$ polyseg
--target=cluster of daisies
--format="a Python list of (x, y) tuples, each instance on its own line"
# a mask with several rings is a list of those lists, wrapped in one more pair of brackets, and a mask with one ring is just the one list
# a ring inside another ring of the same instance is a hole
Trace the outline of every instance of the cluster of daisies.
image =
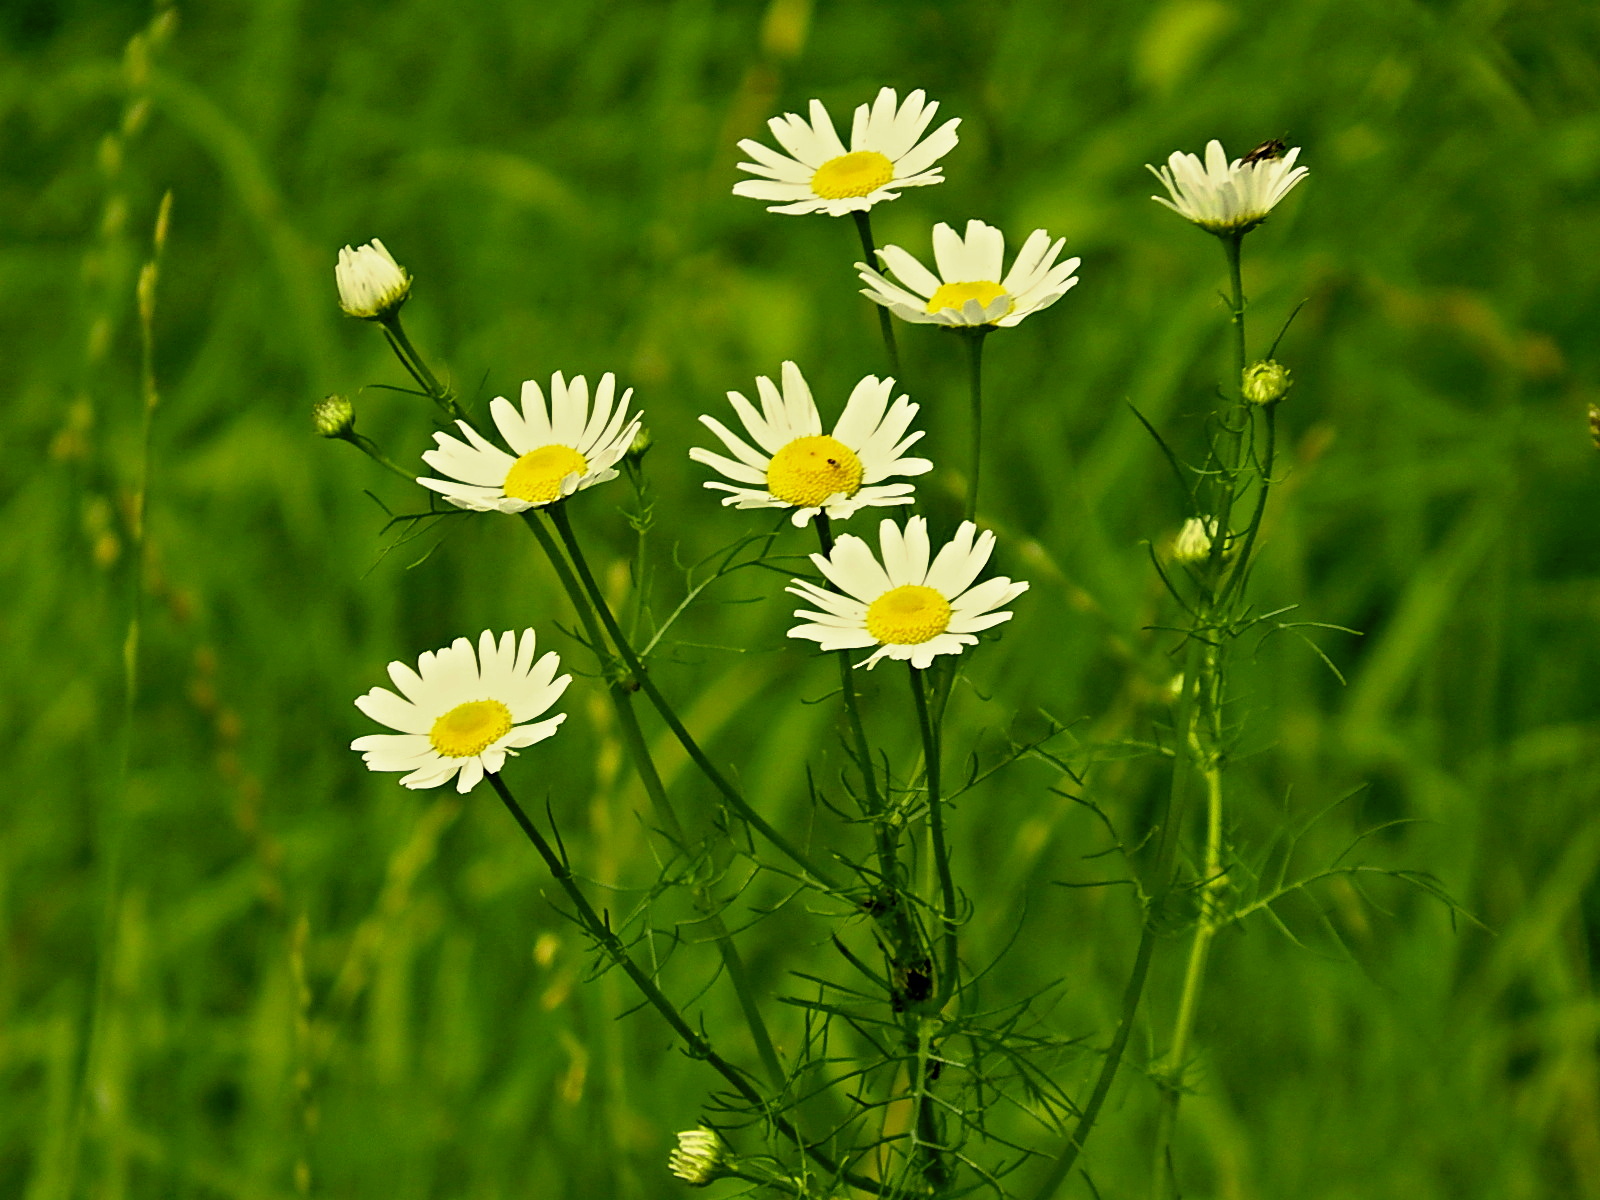
[[(818, 518), (843, 522), (861, 509), (912, 504), (912, 478), (932, 471), (933, 463), (908, 453), (924, 434), (912, 426), (919, 409), (890, 379), (867, 375), (855, 385), (829, 433), (799, 366), (785, 361), (778, 380), (757, 378), (755, 402), (735, 390), (727, 394), (742, 433), (707, 414), (700, 417), (723, 449), (692, 448), (690, 457), (723, 477), (706, 483), (736, 508), (790, 509), (796, 527)], [(876, 553), (862, 538), (846, 533), (812, 559), (823, 583), (795, 579), (788, 590), (805, 603), (789, 636), (814, 641), (825, 651), (867, 651), (857, 667), (897, 658), (920, 670), (977, 642), (979, 633), (1010, 619), (1009, 606), (1029, 585), (998, 576), (980, 581), (996, 541), (968, 520), (936, 551), (922, 516), (904, 520), (881, 519)], [(405, 772), (402, 784), (420, 789), (450, 782), (466, 793), (519, 749), (554, 735), (563, 717), (544, 717), (570, 681), (553, 651), (536, 658), (532, 629), (456, 643), (388, 670), (399, 693), (376, 687), (356, 702), (365, 715), (399, 732), (369, 735), (353, 742), (372, 770)], [(553, 375), (548, 394), (534, 380), (523, 384), (519, 405), (496, 397), (489, 412), (505, 448), (458, 420), (459, 437), (442, 431), (422, 460), (437, 474), (417, 481), (460, 508), (514, 514), (551, 505), (612, 479), (641, 431), (641, 415), (608, 372), (591, 392), (586, 378)], [(854, 112), (847, 148), (822, 103), (768, 122), (782, 153), (751, 139), (739, 143), (750, 158), (733, 193), (770, 202), (770, 211), (787, 214), (862, 214), (906, 188), (942, 183), (939, 161), (957, 145), (958, 118), (929, 131), (939, 106), (918, 90), (903, 99), (886, 87)], [(906, 321), (980, 333), (1010, 327), (1053, 304), (1077, 283), (1078, 257), (1058, 261), (1065, 242), (1034, 229), (1006, 270), (1004, 234), (980, 220), (969, 220), (962, 234), (943, 222), (931, 229), (933, 269), (897, 245), (877, 250), (878, 264), (855, 263), (866, 297)], [(1258, 224), (1307, 171), (1276, 143), (1231, 162), (1214, 140), (1204, 158), (1175, 152), (1157, 174), (1169, 196), (1154, 198), (1211, 233), (1234, 236)], [(388, 323), (410, 294), (411, 278), (379, 241), (340, 253), (336, 273), (341, 305), (349, 315)]]

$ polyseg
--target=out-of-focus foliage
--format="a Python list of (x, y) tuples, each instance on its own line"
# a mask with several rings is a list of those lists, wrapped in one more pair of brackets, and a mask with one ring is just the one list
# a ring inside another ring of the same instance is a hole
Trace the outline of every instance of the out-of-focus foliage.
[[(0, 854), (0, 1195), (289, 1198), (309, 1162), (312, 1194), (348, 1197), (662, 1196), (672, 1131), (693, 1126), (710, 1081), (612, 976), (589, 984), (587, 950), (547, 902), (534, 858), (486, 797), (405, 793), (344, 748), (369, 728), (350, 704), (388, 662), (478, 630), (536, 624), (554, 644), (569, 613), (517, 522), (476, 517), (386, 554), (385, 512), (420, 508), (419, 492), (310, 430), (309, 405), (329, 390), (355, 394), (360, 429), (409, 461), (429, 443), (426, 405), (364, 384), (402, 381), (375, 330), (339, 315), (331, 280), (336, 248), (378, 235), (417, 278), (407, 322), (474, 406), (534, 375), (613, 370), (636, 390), (654, 436), (659, 600), (677, 601), (672, 552), (689, 562), (751, 529), (750, 515), (717, 508), (685, 451), (704, 437), (694, 418), (792, 356), (834, 410), (859, 375), (882, 370), (874, 315), (857, 295), (848, 222), (775, 216), (730, 195), (738, 139), (818, 95), (839, 115), (884, 85), (925, 89), (964, 123), (943, 184), (877, 209), (878, 238), (923, 253), (931, 222), (982, 217), (1017, 239), (1043, 225), (1084, 258), (1077, 290), (989, 345), (986, 514), (1002, 535), (1002, 569), (1035, 585), (954, 704), (953, 747), (1070, 721), (1087, 796), (1136, 828), (1165, 772), (1150, 744), (1173, 665), (1146, 545), (1183, 517), (1167, 468), (1130, 404), (1188, 453), (1225, 359), (1218, 246), (1152, 202), (1145, 164), (1219, 136), (1236, 153), (1273, 136), (1301, 146), (1312, 175), (1245, 247), (1257, 346), (1306, 298), (1278, 353), (1297, 381), (1282, 411), (1285, 459), (1254, 595), (1366, 636), (1311, 631), (1347, 686), (1294, 634), (1271, 635), (1241, 660), (1237, 827), (1257, 847), (1287, 819), (1311, 868), (1378, 823), (1366, 860), (1431, 872), (1494, 933), (1473, 930), (1406, 889), (1323, 886), (1282, 909), (1299, 946), (1264, 922), (1219, 939), (1200, 1032), (1199, 1091), (1186, 1101), (1178, 1152), (1195, 1196), (1345, 1200), (1600, 1197), (1596, 864), (1600, 864), (1600, 466), (1583, 425), (1600, 363), (1600, 9), (1585, 1), (1367, 0), (809, 4), (229, 0), (181, 8), (165, 45), (125, 52), (153, 15), (137, 2), (21, 0), (0, 10), (0, 579), (0, 715), (8, 766)], [(1111, 1025), (1138, 918), (1127, 889), (1054, 887), (1105, 877), (1104, 829), (1034, 760), (964, 796), (955, 859), (976, 910), (969, 952), (1000, 959), (996, 989), (1053, 989), (1052, 1028), (1101, 1039)], [(693, 617), (661, 678), (767, 813), (797, 828), (807, 819), (806, 764), (838, 772), (829, 664), (783, 641), (790, 604), (777, 578), (729, 580)], [(513, 764), (507, 778), (555, 811), (580, 870), (626, 913), (652, 875), (638, 796), (595, 688), (579, 685), (563, 735)], [(159, 288), (140, 695), (126, 725), (122, 687), (141, 423), (135, 282), (165, 190), (175, 207)], [(931, 329), (902, 330), (906, 388), (923, 403), (931, 458), (960, 460), (965, 436), (960, 348)], [(1143, 1186), (1150, 1106), (1143, 1034), (1084, 1163), (1107, 1197)], [(584, 495), (576, 517), (626, 585), (622, 485)], [(879, 671), (869, 706), (890, 745), (909, 746), (898, 689)], [(751, 967), (771, 995), (794, 989), (782, 925)], [(1170, 1025), (1176, 941), (1152, 982), (1152, 1020)], [(684, 805), (710, 800), (664, 745)], [(1080, 1094), (1096, 1060), (1085, 1052), (1062, 1081)]]

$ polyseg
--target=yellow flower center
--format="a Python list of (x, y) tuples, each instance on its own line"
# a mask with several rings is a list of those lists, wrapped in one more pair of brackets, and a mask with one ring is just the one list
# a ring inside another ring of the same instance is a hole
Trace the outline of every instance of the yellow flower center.
[(829, 160), (817, 169), (811, 182), (811, 190), (820, 197), (830, 199), (865, 196), (891, 181), (895, 175), (893, 165), (887, 157), (877, 151), (855, 151)]
[(588, 471), (587, 459), (576, 450), (565, 445), (553, 444), (532, 450), (519, 457), (506, 476), (503, 487), (507, 497), (540, 504), (549, 503), (561, 497), (561, 481), (573, 473), (581, 475)]
[(924, 585), (901, 585), (881, 595), (869, 606), (866, 616), (867, 629), (880, 643), (908, 645), (924, 643), (944, 632), (950, 623), (952, 612), (950, 605), (938, 591)]
[(497, 700), (487, 699), (462, 703), (437, 718), (430, 731), (429, 740), (434, 749), (444, 757), (459, 758), (475, 756), (511, 730), (514, 724), (508, 706)]
[[(926, 311), (931, 314), (950, 308), (961, 310), (969, 299), (975, 299), (986, 309), (994, 300), (1007, 294), (1001, 285), (993, 281), (945, 282), (934, 293), (926, 305)], [(1006, 312), (1010, 312), (1014, 305), (1008, 305)]]
[(767, 470), (767, 489), (772, 496), (798, 507), (816, 506), (835, 493), (853, 497), (862, 485), (865, 470), (856, 454), (832, 436), (815, 435), (795, 439), (784, 446), (772, 457)]

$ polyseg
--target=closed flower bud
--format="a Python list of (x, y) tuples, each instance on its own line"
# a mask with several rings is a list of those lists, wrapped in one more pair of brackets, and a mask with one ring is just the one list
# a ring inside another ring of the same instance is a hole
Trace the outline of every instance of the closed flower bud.
[(692, 1186), (706, 1186), (720, 1175), (724, 1154), (722, 1142), (714, 1131), (702, 1127), (677, 1133), (678, 1147), (671, 1152), (668, 1165), (671, 1173)]
[[(1215, 517), (1190, 517), (1183, 525), (1173, 539), (1170, 551), (1170, 560), (1183, 565), (1196, 565), (1207, 561), (1211, 556), (1213, 540), (1216, 529)], [(1223, 554), (1225, 558), (1231, 549), (1230, 538), (1225, 541)]]
[(625, 456), (632, 462), (637, 465), (653, 445), (653, 437), (648, 428), (640, 426), (630, 444)]
[(335, 394), (318, 401), (313, 407), (312, 416), (316, 431), (322, 436), (328, 438), (344, 438), (354, 430), (355, 412), (352, 401), (346, 396)]
[(1596, 449), (1600, 451), (1600, 406), (1590, 404), (1588, 411), (1588, 422), (1590, 434)]
[(350, 316), (372, 320), (381, 320), (395, 313), (409, 296), (412, 278), (393, 258), (377, 238), (356, 249), (346, 246), (339, 252), (336, 270), (336, 280), (341, 308)]
[(1291, 371), (1274, 360), (1268, 359), (1255, 362), (1243, 371), (1241, 388), (1244, 398), (1250, 403), (1264, 406), (1274, 404), (1284, 396), (1292, 385)]

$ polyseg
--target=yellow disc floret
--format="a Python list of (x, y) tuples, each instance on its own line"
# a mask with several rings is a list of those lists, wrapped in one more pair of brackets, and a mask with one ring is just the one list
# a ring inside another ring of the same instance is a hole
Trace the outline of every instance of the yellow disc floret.
[(588, 465), (585, 456), (569, 446), (552, 444), (529, 451), (519, 457), (506, 476), (503, 487), (508, 497), (537, 504), (549, 503), (560, 498), (562, 481), (569, 475), (587, 473)]
[(926, 642), (944, 632), (950, 623), (952, 611), (946, 599), (935, 589), (926, 586), (909, 584), (897, 587), (879, 596), (868, 608), (866, 618), (867, 631), (882, 644), (914, 645)]
[[(932, 315), (948, 308), (961, 310), (968, 300), (976, 300), (986, 309), (993, 301), (1007, 294), (1001, 285), (993, 281), (946, 282), (936, 290), (926, 305), (926, 311)], [(1013, 306), (1006, 307), (1008, 314)]]
[(813, 175), (810, 188), (818, 196), (825, 199), (837, 199), (866, 196), (893, 180), (894, 174), (893, 164), (887, 157), (877, 151), (855, 151), (832, 159), (822, 164)]
[(513, 728), (512, 715), (506, 705), (497, 700), (486, 699), (461, 703), (436, 719), (430, 731), (429, 740), (433, 748), (442, 756), (453, 758), (471, 757), (479, 754)]
[(817, 506), (832, 495), (854, 496), (863, 483), (864, 468), (854, 452), (831, 436), (815, 435), (796, 439), (781, 448), (772, 458), (767, 469), (767, 489), (773, 497), (799, 507)]

